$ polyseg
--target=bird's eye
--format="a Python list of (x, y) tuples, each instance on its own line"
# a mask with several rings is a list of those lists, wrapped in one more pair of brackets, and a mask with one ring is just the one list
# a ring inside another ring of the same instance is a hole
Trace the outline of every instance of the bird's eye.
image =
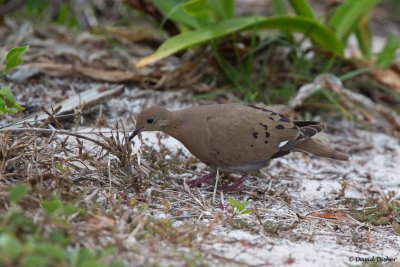
[(150, 124), (152, 124), (154, 121), (154, 119), (153, 119), (149, 118), (151, 119), (147, 119), (147, 123)]

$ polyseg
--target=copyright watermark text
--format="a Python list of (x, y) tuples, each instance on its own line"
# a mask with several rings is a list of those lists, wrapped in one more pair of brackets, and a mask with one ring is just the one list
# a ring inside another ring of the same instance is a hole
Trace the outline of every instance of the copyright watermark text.
[(394, 257), (382, 256), (374, 256), (368, 257), (350, 256), (349, 259), (350, 262), (396, 262), (397, 260), (398, 259)]

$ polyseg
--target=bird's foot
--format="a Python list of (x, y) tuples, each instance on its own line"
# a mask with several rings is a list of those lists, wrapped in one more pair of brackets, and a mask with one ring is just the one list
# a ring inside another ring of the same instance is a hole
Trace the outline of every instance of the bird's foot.
[(217, 190), (225, 192), (225, 193), (230, 192), (234, 192), (239, 191), (239, 189), (241, 186), (250, 176), (249, 174), (245, 174), (239, 179), (233, 183), (229, 185), (221, 186), (219, 186), (218, 185)]
[(200, 185), (205, 182), (209, 182), (207, 181), (214, 179), (216, 177), (216, 173), (212, 172), (212, 173), (207, 174), (197, 178), (190, 180), (185, 183), (191, 187), (196, 187)]

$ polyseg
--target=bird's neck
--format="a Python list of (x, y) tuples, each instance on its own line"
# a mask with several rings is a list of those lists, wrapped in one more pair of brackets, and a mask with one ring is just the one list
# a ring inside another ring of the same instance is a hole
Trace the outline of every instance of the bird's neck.
[(181, 112), (177, 111), (178, 112), (171, 112), (168, 114), (167, 123), (161, 130), (165, 133), (179, 140), (183, 138), (185, 134), (184, 128), (185, 126), (185, 121), (184, 116), (182, 116)]

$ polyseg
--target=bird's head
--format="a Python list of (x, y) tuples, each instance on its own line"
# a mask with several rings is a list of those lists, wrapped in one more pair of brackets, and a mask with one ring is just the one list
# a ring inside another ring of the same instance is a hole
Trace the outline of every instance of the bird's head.
[(162, 107), (158, 106), (147, 108), (141, 111), (137, 117), (135, 129), (129, 137), (130, 142), (135, 136), (141, 132), (146, 131), (162, 131), (164, 127), (168, 126), (170, 112), (166, 109)]

